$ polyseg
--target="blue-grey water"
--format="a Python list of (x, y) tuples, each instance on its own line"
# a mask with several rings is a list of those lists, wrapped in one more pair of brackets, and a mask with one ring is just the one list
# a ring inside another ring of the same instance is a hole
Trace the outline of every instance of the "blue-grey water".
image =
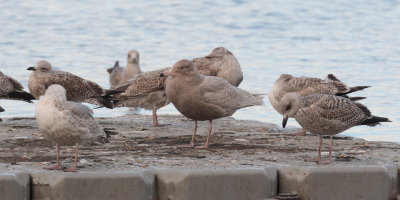
[[(245, 78), (240, 87), (255, 93), (268, 93), (274, 81), (283, 73), (324, 78), (328, 73), (332, 73), (349, 85), (371, 85), (373, 87), (354, 95), (369, 97), (363, 101), (375, 115), (388, 117), (394, 122), (375, 127), (355, 127), (342, 134), (365, 138), (371, 140), (400, 141), (400, 10), (399, 0), (373, 0), (291, 1), (281, 0), (259, 1), (106, 1), (32, 1), (0, 1), (0, 70), (17, 79), (26, 87), (29, 74), (26, 68), (33, 65), (40, 59), (45, 59), (51, 62), (55, 68), (67, 71), (94, 81), (106, 88), (109, 88), (108, 75), (105, 69), (118, 60), (125, 66), (127, 50), (134, 49), (140, 51), (141, 67), (145, 71), (173, 65), (177, 60), (184, 58), (188, 59), (206, 55), (216, 46), (225, 46), (235, 54), (241, 64)], [(265, 106), (248, 108), (236, 112), (234, 117), (238, 119), (249, 119), (281, 124), (281, 116), (276, 113), (265, 97)], [(1, 100), (0, 105), (6, 109), (0, 117), (34, 116), (34, 105), (16, 101)], [(129, 110), (125, 108), (110, 110), (104, 108), (95, 110), (95, 116), (115, 116), (127, 114)], [(160, 109), (159, 114), (178, 114), (173, 105)], [(288, 125), (299, 126), (292, 118)], [(139, 113), (150, 114), (142, 109)]]

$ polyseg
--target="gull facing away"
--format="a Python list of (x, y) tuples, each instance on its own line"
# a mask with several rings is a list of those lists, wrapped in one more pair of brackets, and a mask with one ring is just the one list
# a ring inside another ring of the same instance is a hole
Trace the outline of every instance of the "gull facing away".
[[(4, 74), (0, 71), (0, 99), (19, 100), (24, 101), (29, 103), (33, 103), (34, 102), (30, 101), (36, 99), (31, 94), (25, 91), (24, 90), (23, 86), (16, 80)], [(0, 110), (4, 111), (3, 107)]]
[(195, 121), (193, 135), (190, 144), (181, 146), (182, 147), (195, 147), (195, 138), (197, 127), (197, 121), (203, 121), (208, 120), (209, 122), (208, 136), (205, 145), (197, 147), (195, 148), (208, 148), (210, 135), (212, 130), (212, 120), (230, 116), (234, 114), (236, 110), (246, 107), (257, 105), (263, 105), (263, 101), (261, 97), (253, 95), (246, 91), (232, 85), (226, 80), (222, 78), (211, 76), (205, 76), (197, 72), (196, 66), (192, 61), (186, 60), (180, 60), (169, 70), (163, 72), (163, 75), (168, 77), (166, 83), (166, 94), (178, 111), (186, 117)]
[(122, 80), (124, 69), (124, 67), (120, 67), (119, 62), (120, 61), (116, 61), (113, 67), (107, 69), (107, 71), (109, 74), (110, 89), (113, 89), (120, 85), (122, 85)]
[(82, 145), (93, 141), (107, 142), (107, 135), (94, 118), (92, 110), (83, 104), (69, 101), (67, 101), (66, 90), (60, 85), (55, 85), (51, 85), (46, 91), (44, 95), (40, 97), (39, 101), (36, 106), (35, 115), (40, 130), (46, 138), (56, 143), (57, 159), (57, 163), (55, 167), (45, 168), (51, 170), (60, 170), (61, 168), (59, 161), (59, 152), (60, 146), (70, 146), (75, 145), (75, 158), (73, 167), (63, 171), (73, 172), (77, 171), (78, 145)]
[(360, 125), (375, 126), (383, 122), (391, 122), (388, 118), (373, 116), (368, 108), (362, 104), (340, 96), (321, 94), (314, 94), (306, 96), (303, 96), (297, 93), (289, 93), (281, 98), (282, 105), (284, 109), (282, 113), (284, 117), (282, 122), (282, 126), (285, 127), (289, 117), (295, 118), (298, 123), (306, 130), (314, 134), (320, 135), (320, 138), (317, 163), (321, 164), (321, 157), (322, 135), (330, 135), (330, 146), (329, 157), (327, 163), (331, 162), (332, 143), (333, 145), (332, 136), (340, 133), (352, 127)]
[[(278, 113), (283, 114), (285, 108), (281, 100), (283, 96), (289, 93), (294, 92), (299, 94), (303, 96), (314, 94), (326, 94), (346, 97), (353, 101), (365, 99), (365, 97), (348, 97), (347, 94), (364, 89), (371, 86), (361, 86), (349, 87), (344, 83), (342, 82), (332, 74), (328, 75), (325, 80), (317, 78), (303, 77), (295, 77), (288, 74), (282, 74), (275, 82), (269, 94), (269, 98), (270, 102), (273, 107)], [(301, 132), (293, 134), (294, 135), (302, 136), (306, 135), (306, 131), (304, 128)]]
[[(121, 94), (112, 95), (115, 107), (139, 107), (154, 111), (153, 112), (153, 127), (164, 126), (158, 123), (157, 110), (169, 104), (170, 102), (165, 93), (165, 85), (166, 77), (159, 77), (163, 72), (171, 68), (163, 68), (163, 69), (146, 72), (137, 76), (130, 80), (130, 83), (120, 86), (113, 91), (122, 92)], [(216, 76), (226, 79), (229, 83), (235, 86), (239, 85), (243, 79), (243, 75), (239, 63), (235, 57), (230, 51), (223, 47), (217, 47), (208, 55), (204, 57), (194, 58), (193, 61), (198, 68), (198, 72), (205, 75)]]
[(102, 97), (107, 93), (104, 89), (96, 83), (82, 78), (73, 74), (63, 71), (53, 70), (52, 65), (48, 62), (44, 60), (40, 60), (34, 67), (29, 67), (27, 70), (33, 71), (32, 72), (29, 77), (28, 88), (32, 95), (37, 99), (42, 95), (44, 95), (46, 90), (49, 86), (54, 84), (58, 84), (62, 86), (66, 89), (67, 93), (67, 100), (77, 102), (84, 102), (94, 104), (102, 107), (106, 107), (112, 109), (112, 102), (106, 98)]
[(107, 73), (108, 72), (110, 76), (109, 81), (110, 79), (110, 89), (114, 89), (124, 84), (128, 83), (130, 79), (137, 75), (141, 74), (142, 72), (139, 65), (139, 52), (135, 50), (132, 50), (128, 52), (127, 59), (127, 65), (125, 68), (119, 66), (119, 62), (117, 60), (116, 62), (112, 68), (107, 69)]

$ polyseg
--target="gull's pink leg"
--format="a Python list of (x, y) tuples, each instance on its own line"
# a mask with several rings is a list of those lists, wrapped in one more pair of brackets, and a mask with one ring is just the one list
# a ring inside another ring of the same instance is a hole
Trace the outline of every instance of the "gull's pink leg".
[(76, 144), (75, 149), (75, 155), (74, 164), (72, 168), (65, 169), (64, 172), (77, 172), (77, 165), (78, 149), (78, 144)]
[(158, 122), (158, 118), (156, 112), (157, 112), (157, 108), (155, 106), (153, 109), (153, 127), (162, 127), (166, 125), (170, 125), (168, 124), (159, 124)]
[(156, 127), (156, 112), (154, 108), (153, 109), (152, 115), (153, 123), (153, 127)]
[(58, 143), (56, 146), (56, 153), (57, 151), (56, 156), (56, 166), (52, 167), (44, 167), (44, 169), (51, 170), (61, 170), (61, 167), (59, 161), (59, 152), (60, 148)]
[(179, 145), (178, 148), (193, 148), (195, 145), (195, 137), (197, 129), (197, 120), (195, 120), (194, 129), (192, 137), (191, 143), (190, 143), (187, 145)]
[(212, 128), (212, 120), (209, 120), (209, 124), (208, 135), (207, 140), (205, 145), (196, 147), (194, 148), (205, 149), (209, 147), (209, 139), (211, 134)]
[(323, 163), (328, 164), (332, 163), (331, 162), (331, 156), (333, 144), (333, 139), (332, 141), (333, 136), (331, 134), (330, 139), (330, 148), (328, 160)]
[(302, 131), (295, 133), (289, 134), (292, 136), (305, 136), (306, 135), (306, 131), (303, 127)]
[(317, 160), (318, 164), (321, 164), (321, 154), (322, 140), (322, 135), (320, 135), (320, 139), (318, 153), (318, 162)]

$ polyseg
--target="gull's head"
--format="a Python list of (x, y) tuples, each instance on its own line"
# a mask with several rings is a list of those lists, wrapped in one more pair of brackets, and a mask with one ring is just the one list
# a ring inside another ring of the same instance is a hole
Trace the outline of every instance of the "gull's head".
[(45, 96), (49, 96), (52, 97), (57, 100), (62, 101), (66, 101), (66, 91), (64, 87), (60, 85), (56, 84), (54, 84), (47, 88), (46, 93), (45, 91)]
[(162, 73), (162, 76), (184, 76), (195, 74), (196, 74), (196, 69), (195, 64), (191, 61), (183, 59), (175, 63), (173, 67), (170, 69)]
[(44, 73), (52, 71), (52, 66), (49, 62), (44, 60), (41, 60), (35, 64), (35, 66), (27, 68), (27, 70), (30, 70), (31, 71)]
[(137, 64), (139, 64), (139, 52), (135, 50), (132, 50), (128, 52), (127, 59), (128, 63)]
[(219, 47), (215, 48), (211, 53), (210, 56), (216, 56), (221, 57), (225, 55), (234, 55), (231, 52), (224, 47)]
[(288, 118), (293, 117), (297, 114), (297, 112), (300, 108), (300, 99), (301, 95), (297, 93), (288, 93), (281, 98), (281, 106), (280, 108), (283, 115), (283, 119), (282, 124), (283, 128), (285, 128)]

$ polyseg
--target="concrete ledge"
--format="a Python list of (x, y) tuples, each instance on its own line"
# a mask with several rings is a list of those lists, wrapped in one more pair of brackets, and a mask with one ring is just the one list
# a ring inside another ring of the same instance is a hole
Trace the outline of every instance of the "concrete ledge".
[(30, 199), (30, 192), (29, 175), (24, 173), (20, 173), (16, 172), (18, 173), (1, 173), (0, 176), (0, 199), (3, 200), (9, 200), (22, 199), (20, 200), (26, 199), (26, 200)]
[(111, 199), (115, 200), (119, 199), (123, 200), (127, 199), (142, 200), (153, 200), (155, 192), (154, 174), (146, 170), (142, 172), (134, 171), (133, 172), (93, 173), (50, 173), (46, 172), (34, 173), (31, 175), (32, 193), (32, 199), (48, 199), (67, 200), (75, 199), (96, 200)]
[(265, 169), (220, 169), (198, 170), (160, 170), (156, 171), (158, 195), (157, 193), (157, 199), (164, 200), (205, 200), (203, 199), (212, 200), (242, 200), (246, 199), (251, 200), (258, 200), (273, 197), (276, 195), (277, 187), (277, 170), (273, 168), (267, 168)]
[(396, 199), (397, 191), (397, 168), (394, 166), (370, 167), (342, 167), (336, 166), (328, 167), (321, 166), (317, 167), (304, 167), (300, 168), (294, 167), (285, 167), (278, 169), (279, 175), (279, 192), (295, 192), (304, 200), (325, 199), (323, 200), (338, 199), (345, 200), (349, 199), (380, 200)]

